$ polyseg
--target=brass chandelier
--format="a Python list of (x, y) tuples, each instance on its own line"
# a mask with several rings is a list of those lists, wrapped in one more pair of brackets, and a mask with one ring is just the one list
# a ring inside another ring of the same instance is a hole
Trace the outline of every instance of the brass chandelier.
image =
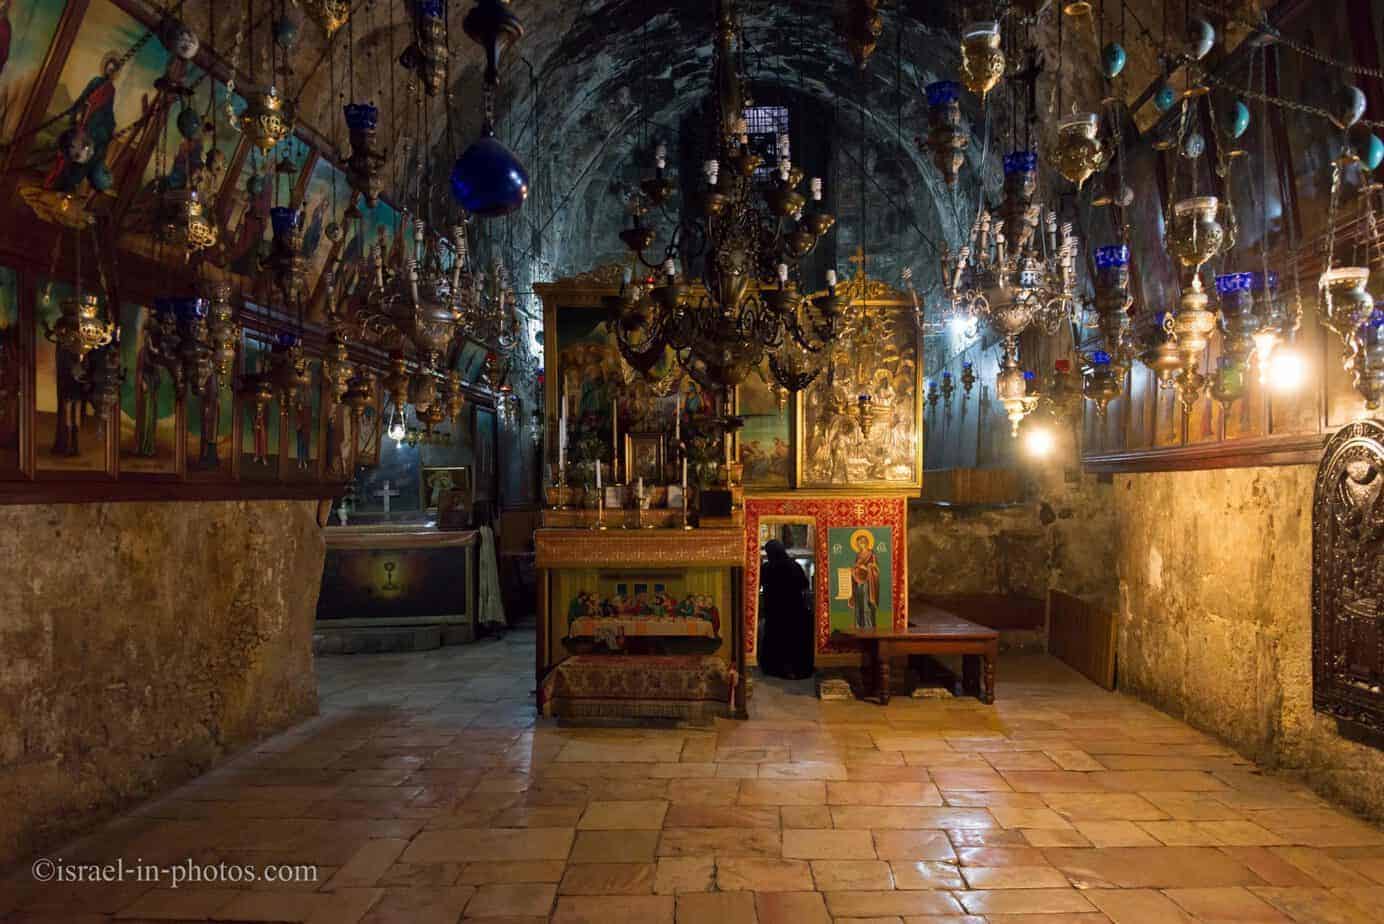
[[(670, 347), (687, 374), (706, 387), (727, 391), (738, 385), (768, 357), (771, 374), (780, 386), (794, 392), (807, 386), (821, 370), (810, 358), (841, 332), (848, 300), (836, 295), (834, 273), (828, 273), (828, 293), (808, 300), (801, 292), (799, 262), (812, 253), (836, 220), (822, 208), (822, 181), (814, 177), (804, 188), (806, 174), (792, 163), (789, 136), (778, 135), (775, 163), (766, 182), (756, 180), (763, 160), (752, 151), (745, 114), (747, 94), (735, 51), (740, 31), (734, 0), (718, 0), (712, 71), (715, 96), (709, 148), (715, 155), (703, 164), (704, 185), (694, 213), (678, 222), (659, 260), (645, 258), (658, 234), (642, 222), (645, 215), (669, 201), (675, 188), (666, 174), (666, 147), (658, 145), (656, 174), (643, 180), (630, 205), (632, 224), (619, 235), (637, 261), (656, 274), (647, 287), (625, 286), (616, 302), (618, 339), (623, 356), (637, 369), (647, 374)], [(695, 286), (677, 272), (678, 255), (689, 261), (701, 260), (700, 286)]]

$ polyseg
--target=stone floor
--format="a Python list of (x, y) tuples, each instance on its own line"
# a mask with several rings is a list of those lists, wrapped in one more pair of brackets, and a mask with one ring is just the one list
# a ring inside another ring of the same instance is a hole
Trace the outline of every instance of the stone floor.
[(421, 654), (362, 656), (321, 660), (322, 715), (59, 852), (65, 863), (239, 865), (314, 864), (317, 880), (274, 886), (210, 882), (36, 885), (27, 869), (0, 887), (0, 919), (13, 922), (168, 921), (454, 922), (458, 920), (814, 924), (818, 922), (1084, 922), (1380, 922), (1384, 914), (1384, 833), (1322, 803), (1301, 785), (1266, 775), (1210, 738), (1133, 700), (1102, 692), (1054, 661), (1037, 657), (1002, 658), (996, 707), (964, 699), (822, 704), (801, 684), (758, 683), (750, 722), (723, 722), (713, 731), (563, 729), (534, 721), (531, 704), (532, 634)]

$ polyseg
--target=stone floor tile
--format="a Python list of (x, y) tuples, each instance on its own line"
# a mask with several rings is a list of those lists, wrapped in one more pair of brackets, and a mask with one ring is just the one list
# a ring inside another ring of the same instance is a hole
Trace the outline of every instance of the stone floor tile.
[(1260, 886), (1248, 887), (1250, 891), (1298, 924), (1378, 924), (1380, 918), (1378, 908), (1363, 908), (1328, 889), (1320, 888)]
[(1047, 749), (1043, 752), (1061, 769), (1069, 771), (1098, 771), (1107, 769), (1102, 763), (1086, 752), (1078, 749)]
[(991, 806), (989, 812), (1002, 827), (1009, 829), (1070, 829), (1073, 825), (1050, 808), (1016, 808), (1000, 806)]
[(471, 886), (449, 887), (393, 887), (384, 889), (384, 893), (361, 920), (361, 924), (455, 924), (477, 890)]
[(551, 924), (610, 924), (621, 921), (638, 922), (642, 924), (674, 924), (674, 895), (657, 895), (653, 896), (619, 896), (615, 897), (559, 896), (555, 912), (551, 919)]
[(659, 842), (659, 832), (643, 830), (638, 831), (621, 830), (617, 831), (577, 831), (568, 859), (573, 863), (598, 862), (653, 862), (655, 855), (655, 849)]
[(871, 831), (858, 829), (851, 830), (788, 829), (782, 832), (782, 854), (786, 858), (817, 860), (877, 859)]
[(994, 828), (999, 826), (993, 815), (985, 809), (922, 806), (852, 806), (831, 806), (834, 825), (839, 828), (902, 829), (933, 828), (940, 829), (972, 828)]
[(1048, 863), (1058, 868), (1079, 888), (1121, 887), (1125, 888), (1208, 888), (1260, 885), (1264, 882), (1243, 864), (1213, 848), (1134, 847), (1130, 848), (1079, 849), (1051, 848), (1043, 851)]
[(1207, 922), (1254, 922), (1258, 924), (1291, 924), (1291, 919), (1276, 910), (1273, 906), (1244, 888), (1226, 888), (1165, 889), (1164, 894), (1182, 908), (1199, 920)]
[(564, 866), (563, 861), (512, 861), (508, 862), (483, 862), (469, 863), (464, 866), (457, 880), (458, 884), (474, 884), (472, 885), (534, 882), (541, 883), (559, 882), (563, 878)]
[(881, 860), (930, 860), (947, 861), (955, 859), (956, 853), (946, 833), (941, 831), (874, 830), (872, 834), (875, 851)]
[(1073, 827), (1095, 847), (1129, 847), (1158, 846), (1159, 842), (1150, 834), (1131, 821), (1075, 821)]
[(962, 909), (955, 898), (947, 891), (915, 890), (911, 891), (845, 891), (825, 893), (828, 910), (835, 919), (869, 917), (888, 915), (943, 915), (959, 913)]
[(1035, 847), (963, 847), (956, 850), (958, 862), (962, 865), (978, 866), (1047, 865), (1042, 849)]
[(400, 862), (422, 864), (465, 861), (532, 860), (566, 859), (572, 847), (574, 833), (571, 828), (530, 828), (526, 829), (461, 829), (446, 831), (424, 831), (415, 837), (399, 858)]
[(993, 769), (952, 769), (940, 768), (932, 771), (932, 778), (940, 790), (983, 791), (1010, 791), (1012, 788), (1002, 775)]
[[(970, 847), (1013, 847), (1030, 845), (1026, 831), (995, 827), (993, 828), (975, 828), (947, 829), (947, 835), (952, 845), (957, 848)], [(1031, 832), (1035, 835), (1060, 835), (1064, 845), (1068, 845), (1067, 841), (1077, 838), (1076, 832), (1054, 829), (1035, 829)], [(1080, 838), (1081, 845), (1086, 846), (1085, 838)]]
[(759, 924), (832, 924), (826, 908), (823, 896), (817, 892), (781, 892), (779, 893), (755, 893), (755, 905)]
[(738, 805), (692, 805), (672, 804), (664, 818), (663, 828), (684, 827), (721, 828), (733, 827), (778, 829), (780, 825), (780, 810), (775, 806), (757, 807)]
[(1044, 924), (1045, 919), (1036, 916), (1060, 913), (1075, 913), (1096, 911), (1093, 905), (1076, 889), (1064, 888), (1016, 889), (961, 892), (956, 895), (966, 912), (984, 915), (991, 921), (996, 914), (1010, 914), (1023, 915), (1035, 918), (1035, 924)]
[(115, 915), (116, 920), (129, 918), (153, 920), (207, 920), (217, 911), (235, 899), (237, 894), (231, 890), (214, 888), (200, 889), (181, 888), (177, 889), (160, 889), (148, 891)]
[(878, 860), (816, 860), (811, 863), (812, 878), (818, 891), (889, 890), (895, 886), (889, 863)]
[(1118, 793), (1044, 793), (1043, 798), (1046, 803), (1065, 818), (1074, 821), (1122, 820), (1128, 821), (1163, 820), (1168, 818), (1167, 813), (1138, 794)]
[(651, 863), (581, 863), (568, 866), (557, 889), (560, 895), (626, 895), (649, 894), (654, 892), (656, 865)]
[(895, 888), (903, 890), (926, 889), (953, 890), (965, 889), (966, 885), (959, 868), (951, 863), (939, 861), (907, 861), (895, 860), (890, 862)]
[[(660, 857), (713, 855), (719, 857), (752, 856), (771, 857), (783, 856), (779, 831), (774, 830), (726, 828), (667, 828), (658, 841), (657, 854)], [(784, 831), (785, 835), (794, 832)]]
[(834, 806), (858, 805), (873, 806), (941, 806), (944, 800), (935, 784), (909, 781), (887, 782), (834, 782), (827, 783), (827, 804)]
[(1083, 896), (1107, 916), (1113, 924), (1194, 924), (1195, 920), (1161, 892), (1150, 889), (1090, 889), (1082, 892)]
[(719, 891), (784, 892), (809, 891), (814, 888), (812, 869), (806, 861), (757, 857), (727, 857), (716, 860), (715, 883)]
[(780, 779), (789, 780), (795, 779), (806, 780), (833, 780), (842, 781), (848, 778), (847, 770), (844, 764), (839, 762), (802, 761), (804, 762), (762, 763), (759, 767), (759, 779), (764, 780)]
[(1098, 773), (1063, 771), (1007, 771), (1001, 775), (1013, 790), (1020, 792), (1063, 793), (1108, 792), (1108, 788), (1097, 779)]
[(713, 890), (715, 879), (715, 858), (708, 856), (701, 857), (662, 857), (657, 861), (654, 892), (661, 895), (675, 895), (683, 892), (708, 891)]
[(781, 825), (785, 828), (829, 828), (833, 826), (831, 813), (828, 806), (780, 806)]
[(378, 838), (366, 841), (359, 849), (333, 876), (323, 887), (323, 891), (331, 892), (343, 888), (374, 886), (410, 843), (406, 839)]
[(1244, 847), (1281, 845), (1289, 843), (1287, 839), (1251, 821), (1243, 820), (1194, 821), (1196, 827), (1208, 833), (1217, 839), (1222, 846), (1240, 846)]
[(1145, 821), (1138, 823), (1140, 827), (1164, 845), (1170, 847), (1189, 847), (1220, 846), (1224, 843), (1214, 831), (1201, 827), (1203, 823), (1183, 821)]
[(674, 779), (669, 781), (668, 796), (673, 805), (729, 805), (735, 803), (739, 795), (740, 781), (723, 779)]
[(677, 896), (676, 921), (680, 924), (756, 924), (756, 902), (754, 893), (743, 891), (709, 893), (689, 892)]
[(1025, 844), (1034, 847), (1086, 847), (1091, 846), (1090, 841), (1076, 829), (1022, 829), (1021, 833)]
[(776, 806), (791, 805), (826, 805), (826, 782), (816, 780), (741, 780), (740, 787), (739, 802), (744, 805)]
[(1332, 857), (1322, 849), (1310, 847), (1284, 846), (1269, 848), (1271, 852), (1313, 878), (1321, 885), (1329, 888), (1363, 886), (1372, 885), (1369, 879)]
[(577, 826), (578, 830), (659, 830), (663, 825), (663, 820), (668, 808), (667, 801), (657, 800), (653, 801), (589, 802)]
[(993, 867), (969, 866), (960, 868), (968, 889), (1067, 888), (1070, 884), (1063, 874), (1051, 866), (1014, 866)]

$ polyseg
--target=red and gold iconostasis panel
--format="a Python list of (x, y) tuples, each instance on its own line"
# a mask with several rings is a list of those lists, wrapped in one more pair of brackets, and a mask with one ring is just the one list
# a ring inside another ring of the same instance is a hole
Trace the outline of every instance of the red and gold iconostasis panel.
[(834, 621), (840, 623), (841, 593), (836, 593), (837, 574), (843, 553), (849, 557), (852, 551), (832, 548), (833, 537), (864, 532), (876, 538), (868, 552), (877, 554), (883, 566), (881, 577), (888, 586), (874, 597), (890, 606), (878, 613), (877, 626), (902, 631), (907, 627), (907, 496), (829, 497), (748, 497), (745, 502), (747, 547), (743, 620), (746, 658), (756, 657), (760, 568), (762, 556), (760, 529), (762, 521), (778, 522), (788, 520), (811, 523), (815, 575), (813, 584), (816, 652), (830, 654), (844, 651), (829, 643)]

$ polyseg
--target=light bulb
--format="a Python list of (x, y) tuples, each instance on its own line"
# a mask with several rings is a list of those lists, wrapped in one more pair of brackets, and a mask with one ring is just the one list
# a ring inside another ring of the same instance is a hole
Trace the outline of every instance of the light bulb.
[(826, 271), (826, 280), (828, 288), (831, 289), (835, 287), (838, 279), (837, 272), (833, 269)]
[(667, 149), (665, 143), (659, 143), (656, 148), (656, 167), (662, 171), (666, 166)]
[(1285, 394), (1297, 391), (1306, 379), (1307, 370), (1305, 361), (1297, 349), (1292, 344), (1284, 344), (1273, 351), (1269, 363), (1268, 384), (1276, 393)]
[(665, 260), (663, 267), (663, 271), (670, 278), (675, 277), (676, 273), (675, 261), (671, 257)]
[(1045, 426), (1032, 426), (1025, 428), (1024, 447), (1027, 454), (1036, 458), (1042, 458), (1052, 454), (1056, 444), (1056, 439), (1051, 429)]
[(953, 336), (961, 338), (966, 336), (970, 327), (970, 320), (963, 316), (954, 316), (950, 322), (950, 326)]
[(777, 265), (777, 274), (781, 285), (787, 283), (789, 270), (787, 264), (782, 262)]
[(823, 180), (819, 177), (814, 177), (811, 181), (811, 192), (813, 200), (820, 202), (823, 198)]
[(1258, 367), (1260, 384), (1268, 384), (1268, 380), (1272, 358), (1278, 339), (1278, 332), (1271, 330), (1266, 330), (1253, 334), (1256, 362)]

